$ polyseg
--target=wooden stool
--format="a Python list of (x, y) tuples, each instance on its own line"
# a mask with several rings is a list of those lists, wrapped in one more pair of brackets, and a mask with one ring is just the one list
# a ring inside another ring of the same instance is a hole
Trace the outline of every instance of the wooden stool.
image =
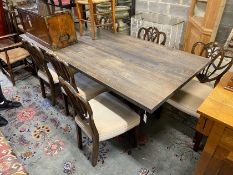
[[(80, 34), (82, 37), (83, 33), (83, 22), (87, 22), (91, 23), (91, 29), (92, 39), (95, 39), (96, 36), (95, 27), (107, 26), (112, 25), (112, 29), (114, 33), (116, 32), (115, 11), (115, 0), (75, 0), (77, 12), (77, 16), (79, 21), (80, 29)], [(110, 2), (111, 4), (111, 10), (110, 12), (102, 13), (97, 13), (96, 10), (96, 5), (104, 2)], [(97, 17), (98, 15), (105, 16), (109, 15), (111, 20), (103, 24), (100, 24), (98, 21)], [(83, 10), (86, 4), (87, 5), (89, 6), (89, 20), (84, 19), (84, 15), (85, 11), (83, 11)]]

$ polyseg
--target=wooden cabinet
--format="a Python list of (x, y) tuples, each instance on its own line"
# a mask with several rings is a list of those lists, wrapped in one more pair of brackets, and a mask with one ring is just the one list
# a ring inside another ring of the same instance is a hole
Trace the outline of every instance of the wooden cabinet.
[(68, 10), (61, 11), (60, 8), (58, 9), (55, 7), (41, 2), (39, 3), (35, 3), (27, 4), (22, 6), (18, 6), (17, 9), (23, 26), (24, 30), (29, 37), (37, 41), (41, 44), (53, 50), (60, 49), (72, 44), (76, 43), (77, 39), (73, 18), (71, 12)]
[(187, 27), (186, 28), (184, 43), (184, 51), (191, 52), (191, 51), (193, 44), (199, 41), (206, 43), (216, 40), (215, 39), (218, 28), (223, 12), (225, 6), (226, 0), (192, 0), (192, 3), (190, 9)]
[(233, 175), (233, 92), (224, 89), (231, 77), (232, 77), (233, 73), (228, 72), (228, 73), (224, 75), (220, 82), (210, 94), (207, 98), (199, 108), (198, 111), (201, 116), (197, 125), (197, 130), (207, 136), (208, 136), (207, 142), (202, 153), (195, 172), (196, 175)]

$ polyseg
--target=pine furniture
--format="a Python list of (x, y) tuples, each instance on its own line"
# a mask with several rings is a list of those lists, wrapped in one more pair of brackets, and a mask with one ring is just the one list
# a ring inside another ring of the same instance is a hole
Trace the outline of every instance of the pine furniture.
[[(92, 40), (96, 38), (96, 31), (95, 31), (97, 27), (107, 26), (111, 26), (113, 32), (115, 33), (116, 32), (116, 28), (115, 9), (115, 4), (116, 6), (115, 0), (75, 0), (76, 6), (77, 15), (79, 22), (79, 29), (81, 37), (83, 34), (83, 22), (87, 22), (90, 23)], [(111, 6), (111, 8), (110, 12), (102, 13), (98, 13), (96, 7), (97, 4), (103, 3), (105, 2), (110, 2)], [(98, 19), (99, 16), (107, 16), (108, 18), (108, 19), (107, 23), (101, 24)], [(83, 14), (87, 11), (84, 11), (86, 4), (89, 8), (89, 18), (85, 19), (86, 16)]]
[[(152, 113), (171, 97), (172, 95), (189, 81), (203, 68), (208, 64), (209, 60), (202, 57), (174, 49), (169, 48), (135, 38), (106, 31), (101, 31), (95, 41), (89, 36), (79, 37), (79, 42), (71, 46), (53, 52), (58, 58), (63, 60), (83, 73), (96, 81), (105, 85), (111, 90), (146, 111)], [(36, 45), (46, 51), (51, 53), (51, 50), (43, 46), (37, 42), (29, 38), (25, 35), (21, 35), (22, 38)]]
[(197, 165), (195, 172), (196, 175), (228, 175), (232, 174), (233, 170), (233, 99), (233, 92), (224, 89), (230, 79), (233, 75), (233, 72), (229, 72), (224, 75), (219, 83), (209, 95), (207, 98), (198, 109), (198, 112), (201, 116), (198, 123), (196, 127), (197, 130), (208, 137), (207, 142), (202, 153)]
[[(191, 52), (192, 47), (194, 43), (198, 42), (198, 41), (206, 43), (213, 42), (216, 36), (216, 35), (218, 28), (223, 12), (225, 6), (226, 0), (192, 0), (191, 6), (189, 12), (188, 23), (186, 29), (184, 40), (184, 46), (183, 50), (189, 52)], [(199, 5), (200, 5), (199, 9), (201, 9), (202, 10), (197, 10)]]

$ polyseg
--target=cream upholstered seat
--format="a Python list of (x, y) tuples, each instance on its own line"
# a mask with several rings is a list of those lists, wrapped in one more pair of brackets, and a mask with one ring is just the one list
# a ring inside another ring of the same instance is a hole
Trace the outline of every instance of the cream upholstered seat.
[(77, 86), (78, 89), (80, 94), (87, 100), (89, 100), (95, 97), (103, 92), (107, 91), (106, 87), (105, 87), (102, 85), (81, 73), (79, 72), (74, 75)]
[(196, 112), (198, 108), (207, 97), (213, 88), (209, 85), (208, 84), (200, 83), (196, 78), (194, 79), (193, 79), (181, 89), (176, 92), (167, 102), (176, 108), (192, 116), (199, 118), (199, 114)]
[[(107, 88), (95, 81), (91, 79), (79, 72), (74, 75), (75, 81), (77, 85), (77, 88), (80, 94), (81, 95), (88, 101), (93, 98), (102, 93), (107, 91)], [(61, 88), (63, 93), (66, 94), (66, 93), (63, 88)]]
[[(89, 103), (93, 111), (93, 117), (97, 130), (99, 134), (99, 141), (103, 141), (114, 137), (126, 132), (131, 129), (140, 124), (140, 119), (139, 115), (127, 106), (120, 101), (120, 100), (106, 92), (97, 96), (93, 99), (89, 101)], [(76, 120), (77, 124), (81, 127), (82, 127), (82, 124), (78, 121), (80, 120)], [(84, 130), (85, 133), (85, 128), (81, 128)], [(88, 135), (87, 131), (86, 134)]]
[[(24, 59), (29, 56), (30, 56), (29, 52), (26, 50), (20, 47), (16, 48), (15, 48), (7, 51), (7, 52), (9, 59), (9, 63), (11, 64), (16, 63), (16, 62)], [(2, 59), (6, 64), (7, 62), (6, 56), (5, 52), (0, 52), (0, 59)]]
[[(47, 64), (48, 68), (48, 69), (53, 79), (54, 83), (55, 84), (59, 83), (58, 76), (53, 67), (51, 63), (49, 63)], [(48, 83), (49, 83), (48, 75), (43, 71), (39, 69), (38, 72), (38, 77), (39, 77)]]

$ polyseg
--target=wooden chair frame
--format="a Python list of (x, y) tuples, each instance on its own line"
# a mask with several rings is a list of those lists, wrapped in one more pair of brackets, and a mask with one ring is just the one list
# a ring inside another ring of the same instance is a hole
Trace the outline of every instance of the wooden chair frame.
[(157, 44), (165, 45), (166, 41), (166, 34), (164, 32), (160, 32), (156, 27), (151, 27), (147, 28), (143, 27), (139, 29), (138, 33), (137, 38), (149, 41), (154, 42)]
[[(27, 57), (16, 62), (12, 64), (10, 61), (10, 60), (9, 56), (7, 52), (12, 49), (18, 48), (23, 46), (19, 39), (19, 34), (16, 25), (15, 16), (15, 12), (9, 9), (5, 8), (4, 9), (5, 19), (7, 28), (9, 33), (11, 34), (5, 35), (0, 37), (0, 42), (4, 40), (5, 41), (9, 41), (9, 43), (7, 46), (0, 48), (0, 52), (4, 52), (5, 54), (6, 59), (6, 63), (1, 60), (0, 61), (0, 67), (3, 73), (9, 77), (13, 84), (14, 87), (15, 85), (14, 66), (15, 64), (19, 64), (19, 62), (24, 62), (24, 67), (26, 67), (29, 65), (26, 60)], [(13, 32), (15, 33), (12, 33)]]
[[(47, 75), (49, 81), (49, 85), (51, 90), (52, 104), (54, 106), (56, 102), (55, 95), (56, 89), (54, 81), (52, 76), (48, 68), (47, 64), (48, 62), (40, 48), (24, 40), (23, 39), (23, 44), (24, 48), (28, 50), (28, 51), (31, 55), (37, 68), (37, 70), (39, 70), (43, 71), (45, 75)], [(45, 82), (42, 78), (38, 77), (40, 82), (42, 94), (43, 98), (46, 98), (46, 95), (44, 83)]]
[[(49, 61), (50, 61), (54, 68), (58, 76), (62, 77), (65, 81), (69, 82), (76, 91), (78, 92), (78, 91), (74, 76), (74, 72), (72, 72), (69, 68), (69, 64), (61, 60), (55, 55), (51, 53), (47, 53)], [(66, 115), (69, 115), (69, 111), (67, 95), (63, 93), (62, 92), (65, 105), (65, 111)]]
[[(92, 165), (94, 166), (97, 164), (99, 148), (99, 134), (95, 125), (93, 117), (93, 113), (90, 105), (78, 92), (76, 89), (74, 89), (72, 85), (71, 85), (61, 77), (59, 75), (59, 81), (61, 85), (65, 91), (67, 95), (70, 100), (73, 107), (76, 111), (75, 111), (77, 115), (75, 116), (75, 120), (76, 120), (83, 125), (83, 128), (82, 128), (88, 136), (89, 137), (91, 138), (93, 142), (92, 159)], [(81, 128), (76, 124), (77, 130), (78, 146), (81, 150), (82, 148), (82, 135)]]

